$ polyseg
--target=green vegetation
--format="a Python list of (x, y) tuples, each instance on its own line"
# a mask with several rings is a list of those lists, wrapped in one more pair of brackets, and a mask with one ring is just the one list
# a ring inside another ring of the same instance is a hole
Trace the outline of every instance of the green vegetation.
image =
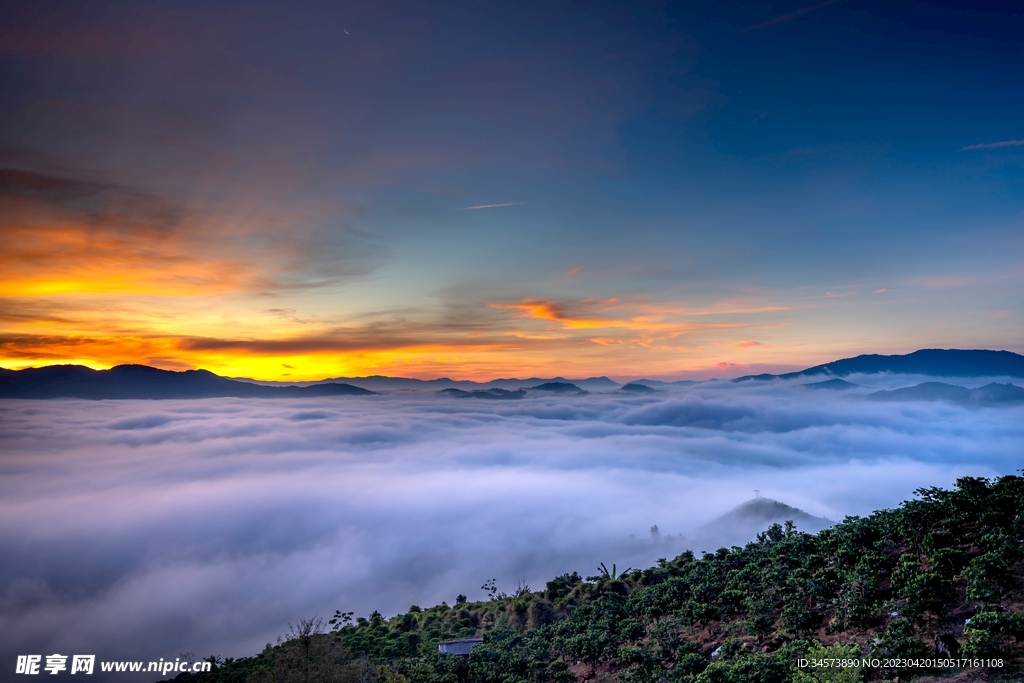
[[(276, 681), (310, 683), (570, 683), (581, 680), (639, 683), (841, 683), (958, 673), (954, 670), (851, 667), (831, 669), (798, 668), (798, 659), (910, 658), (935, 657), (939, 635), (952, 656), (1003, 659), (1004, 667), (977, 672), (980, 678), (1020, 679), (1024, 640), (1024, 574), (1024, 477), (1007, 476), (994, 480), (962, 478), (953, 490), (919, 489), (919, 498), (863, 518), (852, 517), (814, 536), (798, 531), (790, 524), (772, 526), (745, 547), (724, 548), (698, 559), (690, 551), (645, 570), (607, 571), (585, 578), (575, 573), (555, 577), (540, 592), (521, 585), (510, 595), (498, 593), (492, 580), (483, 586), (491, 597), (488, 601), (420, 608), (387, 619), (377, 613), (352, 621), (352, 614), (338, 612), (331, 622), (303, 621), (281, 642), (252, 657), (222, 662), (209, 674), (180, 674), (174, 681), (208, 683)], [(482, 636), (485, 641), (468, 656), (438, 654), (438, 641)]]

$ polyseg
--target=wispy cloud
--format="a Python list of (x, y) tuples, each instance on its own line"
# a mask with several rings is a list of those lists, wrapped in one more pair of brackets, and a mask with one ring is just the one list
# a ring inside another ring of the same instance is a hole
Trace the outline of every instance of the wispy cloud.
[(636, 302), (620, 301), (617, 297), (604, 300), (589, 300), (570, 302), (546, 300), (528, 300), (507, 304), (491, 304), (491, 308), (521, 311), (524, 317), (558, 323), (569, 329), (622, 328), (638, 331), (678, 334), (697, 328), (696, 324), (673, 320), (673, 315), (680, 312)]
[(511, 202), (509, 203), (503, 203), (483, 205), (478, 205), (459, 208), (455, 210), (475, 210), (497, 208), (514, 206), (526, 204), (528, 202)]
[(1017, 146), (1024, 146), (1024, 140), (1013, 139), (990, 143), (983, 143), (966, 146), (960, 149), (964, 151), (980, 149), (993, 149)]
[(743, 33), (782, 23), (790, 20), (807, 13), (841, 2), (843, 0), (825, 0), (827, 1), (811, 6), (805, 7), (760, 23), (740, 29), (737, 33)]
[[(372, 241), (349, 230), (338, 230), (339, 239), (322, 237), (315, 227), (323, 218), (322, 210), (263, 207), (256, 199), (233, 203), (231, 211), (198, 209), (181, 200), (176, 200), (115, 183), (98, 183), (69, 177), (0, 169), (0, 228), (7, 248), (0, 253), (0, 296), (23, 297), (103, 295), (129, 298), (143, 296), (174, 296), (207, 297), (214, 295), (275, 295), (317, 288), (368, 274), (381, 256), (359, 246)], [(362, 252), (361, 257), (348, 250), (335, 266), (331, 259), (346, 249)]]

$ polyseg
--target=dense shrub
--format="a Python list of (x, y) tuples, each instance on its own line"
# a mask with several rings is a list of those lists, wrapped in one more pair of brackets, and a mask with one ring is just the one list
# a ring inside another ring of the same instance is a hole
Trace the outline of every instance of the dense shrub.
[[(491, 600), (469, 604), (461, 596), (453, 609), (444, 604), (387, 618), (377, 613), (351, 621), (351, 613), (339, 613), (332, 632), (285, 640), (255, 656), (227, 662), (208, 674), (182, 674), (175, 680), (200, 683), (284, 681), (311, 683), (569, 683), (589, 676), (632, 683), (854, 683), (859, 680), (928, 672), (851, 668), (831, 670), (797, 669), (799, 657), (840, 658), (859, 653), (881, 657), (931, 657), (939, 634), (960, 640), (962, 656), (1005, 659), (1004, 675), (1019, 676), (1024, 639), (1022, 547), (1024, 536), (1024, 478), (1009, 475), (995, 480), (962, 478), (953, 490), (921, 489), (917, 499), (863, 518), (852, 517), (814, 536), (797, 531), (792, 524), (773, 525), (743, 548), (722, 549), (698, 559), (689, 551), (651, 567), (617, 576), (614, 569), (585, 579), (576, 572), (555, 577), (538, 593), (524, 587), (511, 596), (499, 594), (491, 580)], [(437, 650), (438, 641), (477, 636), (485, 639), (469, 656), (441, 655)]]

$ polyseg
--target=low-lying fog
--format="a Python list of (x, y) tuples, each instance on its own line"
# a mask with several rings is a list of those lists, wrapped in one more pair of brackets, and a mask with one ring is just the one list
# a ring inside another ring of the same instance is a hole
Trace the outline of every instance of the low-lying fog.
[[(397, 613), (413, 605), (452, 604), (459, 593), (482, 600), (482, 583), (496, 577), (499, 589), (510, 591), (518, 578), (537, 589), (557, 573), (595, 574), (597, 564), (640, 567), (682, 551), (678, 536), (753, 497), (754, 491), (834, 521), (899, 503), (921, 486), (949, 486), (958, 476), (1010, 474), (1021, 466), (1024, 407), (968, 408), (940, 403), (875, 403), (847, 394), (760, 383), (716, 383), (640, 396), (612, 394), (503, 401), (400, 395), (300, 400), (91, 401), (0, 401), (0, 655), (7, 670), (17, 654), (96, 654), (99, 659), (171, 659), (181, 652), (238, 656), (256, 653), (299, 617), (343, 611)], [(662, 530), (659, 542), (648, 533), (654, 523)]]

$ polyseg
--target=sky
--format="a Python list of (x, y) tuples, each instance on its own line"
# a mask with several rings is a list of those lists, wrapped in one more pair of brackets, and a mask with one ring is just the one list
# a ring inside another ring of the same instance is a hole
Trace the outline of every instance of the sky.
[(710, 377), (795, 369), (861, 353), (905, 353), (922, 347), (1024, 350), (1024, 42), (1024, 10), (1018, 2), (867, 0), (684, 3), (450, 2), (27, 2), (15, 0), (0, 6), (0, 366), (10, 369), (69, 362), (103, 368), (126, 362), (276, 380), (379, 374), (480, 380), (513, 376)]
[[(535, 590), (562, 573), (597, 574), (598, 565), (643, 568), (690, 548), (696, 553), (718, 547), (694, 529), (759, 494), (835, 521), (897, 505), (923, 486), (950, 487), (959, 476), (997, 476), (1017, 471), (1024, 432), (1024, 406), (975, 408), (939, 403), (864, 402), (862, 392), (813, 391), (783, 381), (770, 383), (710, 382), (637, 397), (623, 392), (504, 401), (445, 398), (431, 392), (314, 399), (211, 399), (187, 401), (0, 401), (0, 634), (0, 659), (11, 672), (18, 653), (95, 654), (100, 661), (174, 659), (178, 654), (251, 656), (288, 631), (288, 623), (337, 610), (392, 615), (465, 596), (485, 600), (484, 582), (493, 578), (505, 593), (520, 579)], [(852, 378), (875, 389), (916, 381), (875, 375)]]

